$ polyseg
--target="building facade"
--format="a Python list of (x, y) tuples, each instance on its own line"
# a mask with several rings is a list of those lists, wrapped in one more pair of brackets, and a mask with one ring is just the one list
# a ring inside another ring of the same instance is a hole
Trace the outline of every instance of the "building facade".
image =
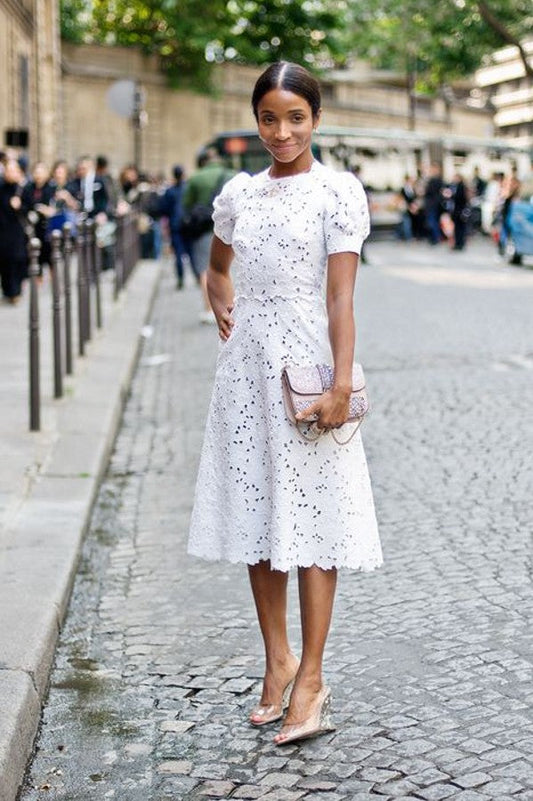
[(2, 137), (0, 147), (16, 146), (24, 150), (32, 161), (41, 160), (49, 162), (56, 157), (61, 114), (60, 85), (61, 73), (60, 62), (59, 11), (58, 0), (0, 0), (0, 68), (3, 79), (0, 83), (0, 130)]
[[(496, 51), (491, 58), (491, 63), (476, 72), (476, 82), (483, 91), (487, 92), (494, 107), (494, 124), (497, 134), (503, 137), (511, 138), (520, 144), (533, 147), (533, 79), (526, 75), (525, 67), (519, 55), (518, 48), (510, 46)], [(533, 38), (522, 43), (530, 65), (533, 69)]]

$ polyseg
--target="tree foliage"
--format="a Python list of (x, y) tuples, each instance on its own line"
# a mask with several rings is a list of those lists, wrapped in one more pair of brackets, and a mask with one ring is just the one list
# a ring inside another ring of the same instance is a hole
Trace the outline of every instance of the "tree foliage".
[[(214, 63), (226, 61), (261, 64), (283, 59), (297, 61), (313, 67), (343, 63), (347, 52), (342, 46), (343, 17), (347, 10), (347, 0), (210, 0), (205, 4), (195, 0), (75, 0), (62, 0), (63, 18), (63, 33), (70, 39), (140, 47), (144, 52), (159, 55), (163, 65), (175, 82), (208, 89), (211, 68)], [(76, 32), (67, 22), (74, 18), (81, 2), (91, 9), (89, 22)]]
[(197, 0), (61, 0), (63, 35), (72, 41), (86, 41), (140, 47), (146, 53), (158, 55), (164, 67), (175, 83), (209, 89), (212, 64), (229, 60), (257, 65), (285, 58), (306, 64), (313, 69), (342, 65), (353, 55), (369, 59), (375, 66), (416, 74), (419, 86), (433, 89), (458, 77), (471, 74), (491, 51), (508, 43), (517, 43), (533, 29), (533, 6), (530, 0), (406, 0), (210, 0), (205, 4)]
[(352, 0), (351, 7), (353, 32), (353, 49), (376, 65), (385, 68), (417, 73), (422, 84), (429, 88), (435, 88), (458, 77), (470, 75), (490, 52), (506, 44), (518, 44), (533, 28), (533, 6), (530, 0), (443, 0), (439, 4), (429, 0)]

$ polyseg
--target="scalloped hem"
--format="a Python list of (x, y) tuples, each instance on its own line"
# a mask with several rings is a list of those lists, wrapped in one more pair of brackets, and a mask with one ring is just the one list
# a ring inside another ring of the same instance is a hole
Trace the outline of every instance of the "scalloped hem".
[[(374, 561), (351, 563), (346, 562), (338, 563), (324, 560), (285, 564), (276, 564), (272, 565), (272, 570), (283, 572), (288, 572), (293, 569), (301, 567), (304, 568), (316, 566), (324, 570), (328, 570), (333, 568), (340, 569), (345, 569), (365, 573), (369, 573), (379, 568), (383, 565), (383, 559), (377, 559)], [(248, 561), (247, 557), (215, 556), (197, 551), (187, 549), (188, 555), (197, 558), (210, 562), (228, 562), (231, 564), (243, 564), (250, 566), (257, 564), (262, 561), (267, 561), (271, 558), (267, 556), (256, 558), (255, 561)]]

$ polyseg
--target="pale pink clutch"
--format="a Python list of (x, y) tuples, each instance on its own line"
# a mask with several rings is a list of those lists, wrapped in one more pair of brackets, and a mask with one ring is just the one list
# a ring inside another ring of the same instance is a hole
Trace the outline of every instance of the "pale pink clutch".
[[(307, 367), (301, 367), (289, 365), (282, 369), (282, 384), (285, 407), (289, 420), (298, 426), (312, 423), (317, 420), (317, 416), (313, 415), (297, 421), (296, 414), (304, 411), (333, 386), (334, 378), (334, 370), (330, 365), (323, 364)], [(350, 439), (358, 428), (369, 408), (364, 375), (362, 366), (356, 362), (353, 366), (352, 379), (352, 389), (348, 422), (357, 424), (355, 428), (351, 433)], [(304, 436), (308, 441), (317, 437)], [(333, 437), (337, 440), (332, 430)]]

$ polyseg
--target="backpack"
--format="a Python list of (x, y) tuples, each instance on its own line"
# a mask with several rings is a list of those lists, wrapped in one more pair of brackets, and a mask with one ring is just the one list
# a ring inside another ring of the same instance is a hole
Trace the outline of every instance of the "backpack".
[(214, 200), (221, 190), (228, 177), (224, 169), (212, 193), (209, 203), (207, 204), (198, 203), (194, 205), (186, 212), (182, 216), (180, 224), (180, 233), (185, 239), (194, 240), (213, 229), (213, 222), (212, 217), (214, 209)]

